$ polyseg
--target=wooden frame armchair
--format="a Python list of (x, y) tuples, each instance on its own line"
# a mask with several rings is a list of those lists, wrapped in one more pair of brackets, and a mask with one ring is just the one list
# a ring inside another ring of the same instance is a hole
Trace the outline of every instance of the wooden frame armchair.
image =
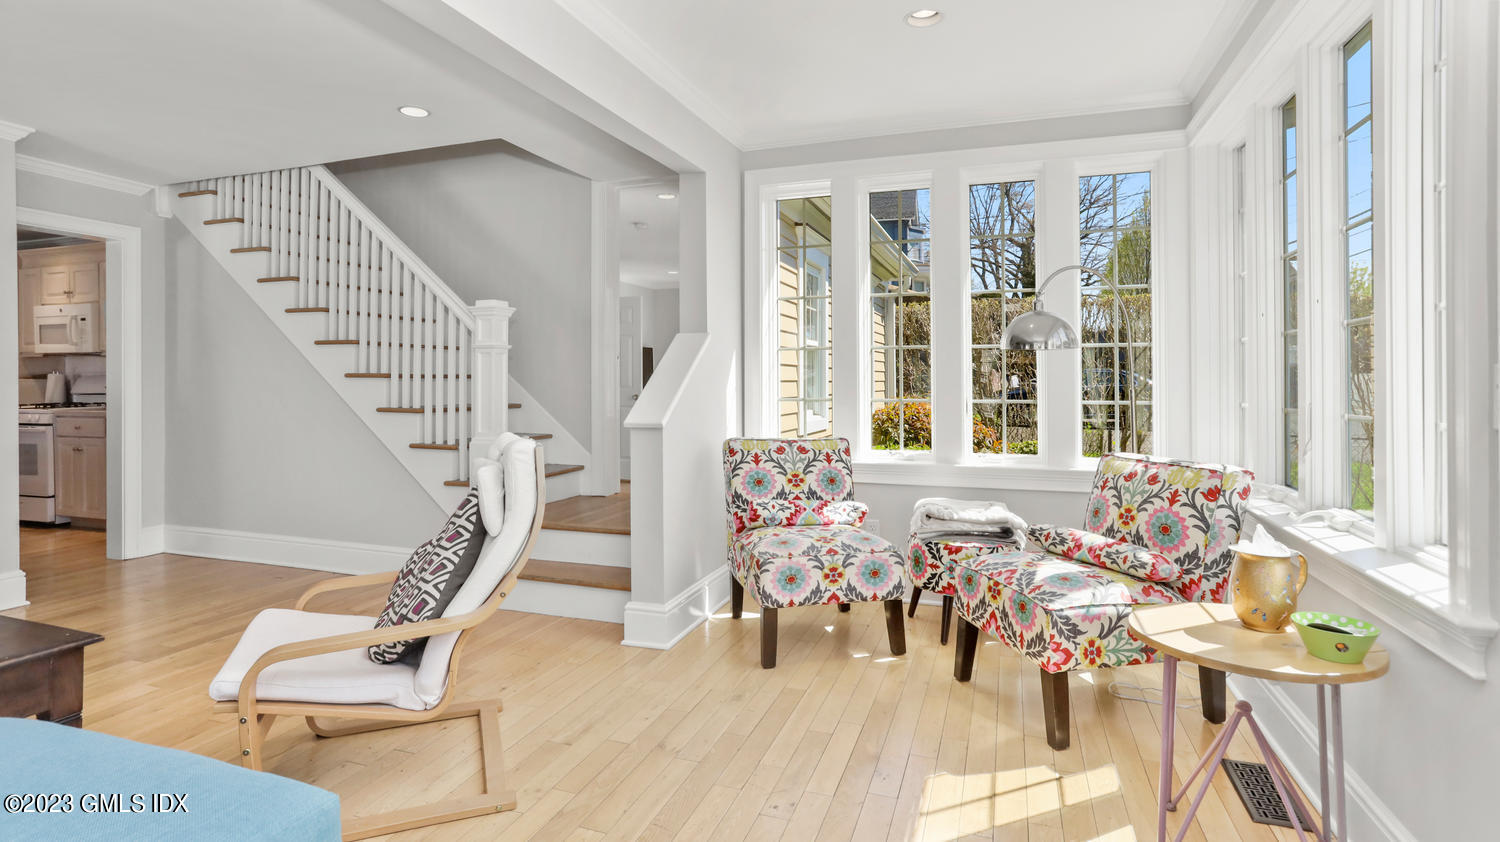
[[(318, 737), (338, 737), (404, 726), (473, 716), (478, 720), (484, 792), (359, 818), (343, 817), (343, 839), (353, 840), (513, 809), (517, 806), (514, 792), (506, 788), (499, 724), (500, 699), (454, 703), (460, 656), (474, 628), (490, 617), (513, 588), (533, 550), (542, 526), (545, 504), (545, 478), (541, 450), (528, 442), (532, 455), (535, 503), (524, 545), (479, 607), (456, 616), (297, 641), (274, 646), (259, 656), (240, 679), (237, 699), (215, 702), (213, 712), (237, 715), (241, 763), (252, 770), (263, 770), (265, 737), (279, 716), (301, 716)], [(441, 697), (429, 708), (418, 710), (390, 704), (338, 704), (258, 698), (257, 685), (266, 669), (278, 663), (402, 640), (427, 639), (425, 657), (442, 654), (436, 637), (455, 633)], [(316, 596), (335, 591), (392, 584), (398, 570), (322, 581), (307, 589), (296, 602), (295, 611), (301, 611)], [(505, 550), (506, 531), (490, 540), (497, 551)], [(320, 722), (322, 718), (354, 720), (335, 727)], [(492, 546), (487, 544), (470, 582), (479, 572)], [(506, 503), (511, 501), (511, 472), (506, 470)], [(490, 452), (497, 455), (502, 443), (514, 443), (514, 437), (505, 437)]]

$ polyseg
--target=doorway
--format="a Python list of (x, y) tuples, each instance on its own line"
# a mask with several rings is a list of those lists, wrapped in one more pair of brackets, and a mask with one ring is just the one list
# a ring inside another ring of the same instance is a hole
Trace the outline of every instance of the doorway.
[[(159, 553), (162, 549), (159, 527), (152, 538), (143, 525), (144, 481), (142, 467), (144, 436), (142, 417), (142, 343), (141, 328), (142, 236), (137, 227), (18, 206), (17, 224), (33, 242), (48, 238), (60, 243), (70, 240), (102, 245), (102, 263), (94, 280), (98, 290), (88, 289), (90, 275), (83, 261), (63, 273), (53, 268), (35, 294), (66, 297), (80, 305), (94, 303), (102, 323), (96, 328), (103, 337), (94, 350), (67, 355), (61, 370), (68, 386), (89, 390), (73, 396), (84, 398), (74, 403), (103, 403), (102, 426), (84, 414), (66, 434), (78, 434), (76, 461), (54, 459), (54, 469), (78, 472), (78, 480), (83, 482), (85, 471), (96, 470), (95, 459), (103, 464), (104, 505), (102, 511), (83, 509), (87, 514), (103, 514), (102, 525), (106, 532), (106, 552), (109, 558), (124, 559)], [(28, 371), (51, 368), (51, 362), (26, 362), (18, 333), (18, 359), (23, 379)], [(58, 305), (71, 314), (90, 312), (88, 307)], [(84, 506), (83, 502), (71, 499), (64, 506)], [(69, 341), (79, 339), (78, 321)]]
[(629, 435), (623, 424), (679, 329), (679, 212), (676, 181), (633, 185), (618, 190), (619, 249), (617, 314), (618, 334), (617, 367), (620, 426), (613, 432), (620, 437), (620, 469), (622, 480), (630, 477)]

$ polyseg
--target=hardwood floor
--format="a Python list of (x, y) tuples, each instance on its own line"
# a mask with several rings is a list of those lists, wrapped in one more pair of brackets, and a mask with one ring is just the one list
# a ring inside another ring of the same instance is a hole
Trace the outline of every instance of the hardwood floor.
[(544, 515), (544, 528), (613, 534), (630, 535), (630, 482), (621, 482), (620, 493), (603, 497), (591, 496), (576, 496), (548, 504)]
[[(503, 611), (479, 629), (461, 668), (459, 699), (500, 695), (505, 704), (501, 727), (511, 785), (518, 790), (519, 810), (400, 834), (389, 839), (712, 840), (1088, 840), (1154, 839), (1160, 708), (1111, 697), (1105, 686), (1114, 676), (1159, 686), (1159, 666), (1071, 675), (1073, 746), (1059, 753), (1046, 745), (1036, 669), (990, 639), (982, 642), (971, 684), (952, 680), (953, 646), (938, 646), (935, 607), (923, 606), (907, 628), (908, 656), (889, 656), (881, 605), (871, 603), (841, 614), (828, 607), (782, 611), (779, 667), (760, 670), (756, 619), (729, 620), (727, 607), (668, 652), (621, 647), (617, 625)], [(118, 562), (104, 560), (102, 532), (22, 529), (22, 558), (32, 605), (5, 613), (105, 634), (86, 654), (84, 727), (236, 762), (235, 730), (228, 718), (210, 717), (206, 686), (254, 613), (269, 606), (289, 607), (304, 588), (330, 573), (168, 555)], [(337, 791), (357, 814), (480, 790), (474, 726), (467, 722), (437, 723), (335, 739), (316, 739), (300, 721), (281, 721), (268, 738), (268, 770)], [(1186, 838), (1197, 840), (1280, 840), (1293, 833), (1251, 823), (1229, 783), (1218, 777)], [(1188, 774), (1218, 729), (1187, 710), (1178, 725), (1177, 776)], [(353, 592), (313, 603), (314, 610), (375, 614), (385, 594)], [(1240, 739), (1229, 755), (1252, 759), (1251, 747)], [(1179, 684), (1196, 689), (1196, 671), (1184, 669)]]

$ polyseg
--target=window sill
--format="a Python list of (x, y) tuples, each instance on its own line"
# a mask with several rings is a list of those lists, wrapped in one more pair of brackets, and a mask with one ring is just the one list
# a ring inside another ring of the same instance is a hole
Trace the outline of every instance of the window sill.
[(1294, 525), (1295, 512), (1285, 504), (1252, 499), (1249, 514), (1254, 521), (1265, 526), (1275, 538), (1308, 557), (1310, 575), (1372, 613), (1381, 622), (1407, 636), (1474, 679), (1486, 679), (1486, 653), (1499, 628), (1493, 618), (1472, 616), (1451, 604), (1446, 562), (1428, 557), (1429, 553), (1416, 549), (1397, 551), (1382, 549), (1360, 535), (1321, 525)]
[(1037, 463), (1036, 457), (1019, 457), (1025, 460), (1007, 465), (991, 459), (976, 459), (959, 463), (938, 463), (930, 456), (865, 454), (854, 463), (856, 483), (894, 484), (901, 485), (1086, 493), (1091, 485), (1095, 470), (1094, 465), (1076, 468), (1045, 467)]

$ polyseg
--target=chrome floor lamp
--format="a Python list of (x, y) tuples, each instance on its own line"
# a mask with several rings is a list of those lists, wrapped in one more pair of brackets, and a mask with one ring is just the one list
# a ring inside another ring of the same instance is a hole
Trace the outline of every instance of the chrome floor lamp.
[[(1038, 307), (1011, 320), (1002, 335), (1001, 345), (1005, 350), (1026, 351), (1071, 350), (1082, 347), (1078, 332), (1064, 317)], [(1076, 264), (1059, 268), (1048, 275), (1037, 290), (1036, 297), (1038, 303), (1050, 283), (1061, 274), (1075, 270), (1089, 273), (1100, 279), (1113, 291), (1122, 310), (1126, 344), (1126, 368), (1130, 429), (1130, 451), (1138, 448), (1139, 438), (1136, 423), (1136, 385), (1133, 364), (1134, 345), (1131, 324), (1128, 314), (1123, 312), (1123, 297), (1115, 282), (1087, 266)]]

